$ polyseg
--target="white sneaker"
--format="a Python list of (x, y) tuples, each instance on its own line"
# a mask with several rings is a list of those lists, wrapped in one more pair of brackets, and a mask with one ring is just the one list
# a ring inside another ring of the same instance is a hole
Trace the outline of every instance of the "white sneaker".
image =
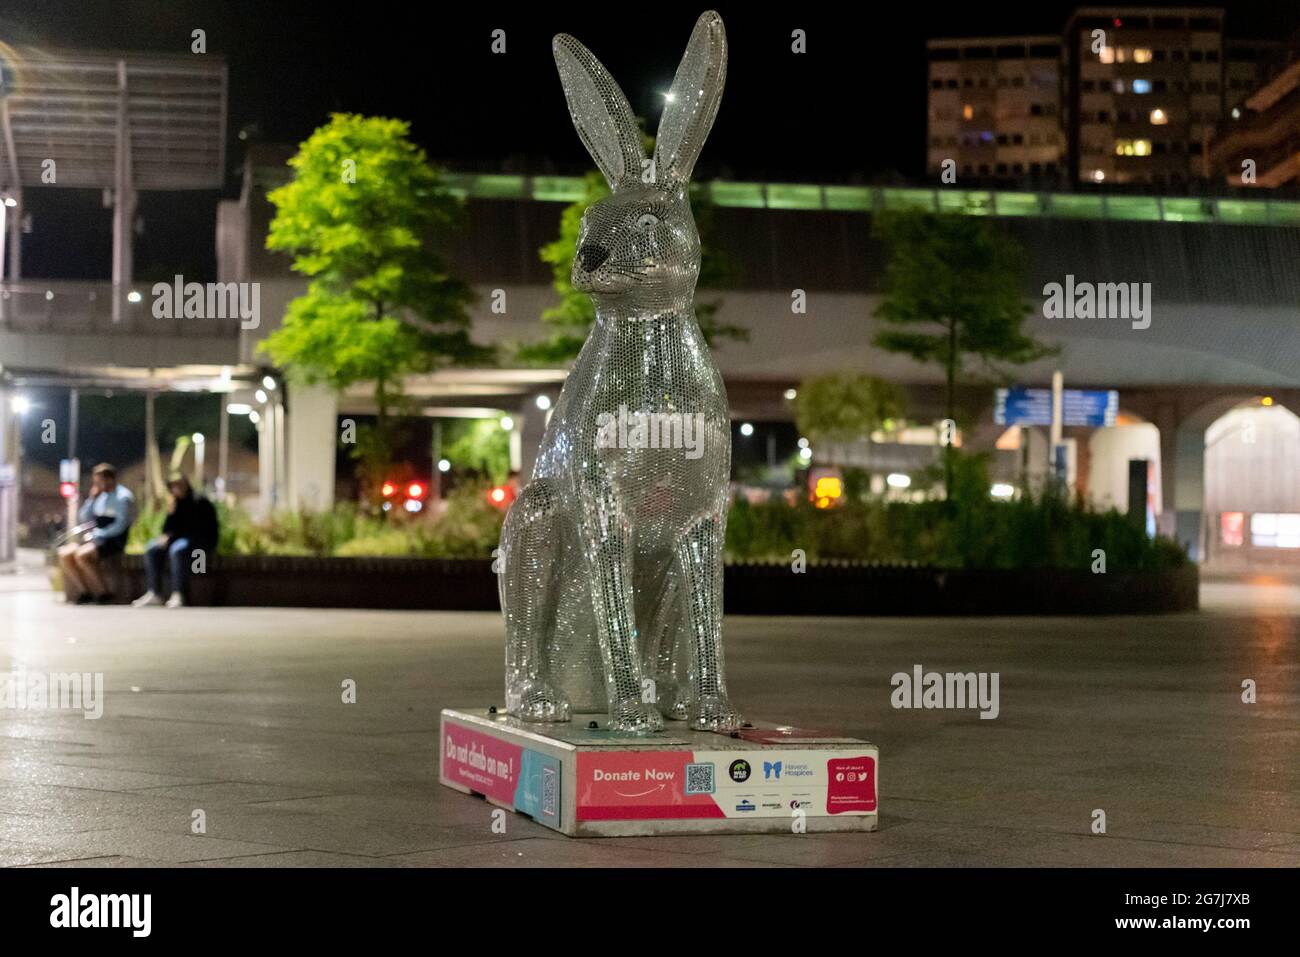
[(140, 607), (159, 606), (163, 605), (163, 600), (155, 591), (147, 591), (144, 595), (132, 602), (133, 607)]
[(181, 608), (187, 606), (184, 599), (180, 592), (173, 592), (166, 602), (165, 607), (170, 608)]

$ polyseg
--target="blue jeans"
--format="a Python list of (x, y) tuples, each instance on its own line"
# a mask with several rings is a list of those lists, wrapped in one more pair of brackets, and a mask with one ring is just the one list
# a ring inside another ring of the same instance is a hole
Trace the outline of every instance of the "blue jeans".
[(184, 596), (188, 580), (190, 553), (191, 549), (189, 539), (180, 538), (171, 541), (169, 545), (163, 545), (156, 542), (150, 545), (145, 552), (145, 564), (148, 590), (160, 595), (164, 594), (161, 583), (165, 563), (169, 567), (171, 588)]

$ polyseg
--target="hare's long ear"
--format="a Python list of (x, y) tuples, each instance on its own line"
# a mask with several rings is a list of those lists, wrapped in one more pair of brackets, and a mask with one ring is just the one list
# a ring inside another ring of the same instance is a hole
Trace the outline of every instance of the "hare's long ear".
[(612, 189), (639, 179), (644, 155), (639, 127), (624, 94), (605, 68), (585, 46), (568, 34), (558, 34), (553, 41), (553, 51), (572, 120), (581, 139)]
[(688, 180), (717, 113), (725, 80), (727, 54), (725, 33), (720, 15), (708, 10), (698, 19), (672, 84), (658, 130), (655, 154), (655, 166), (658, 175), (673, 177), (681, 181)]

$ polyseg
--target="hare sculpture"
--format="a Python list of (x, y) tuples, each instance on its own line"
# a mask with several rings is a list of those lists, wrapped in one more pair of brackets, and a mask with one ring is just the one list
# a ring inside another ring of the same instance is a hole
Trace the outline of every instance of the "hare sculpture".
[(723, 552), (730, 467), (730, 422), (725, 390), (694, 315), (694, 290), (700, 267), (700, 243), (687, 192), (692, 170), (717, 112), (726, 73), (726, 42), (721, 18), (711, 11), (699, 17), (667, 98), (652, 158), (646, 156), (637, 122), (621, 89), (591, 52), (568, 34), (555, 37), (553, 50), (572, 121), (612, 192), (584, 213), (572, 273), (573, 286), (591, 296), (597, 316), (551, 414), (530, 480), (509, 511), (500, 540), (500, 592), (506, 627), (506, 710), (525, 721), (561, 722), (575, 714), (608, 711), (610, 730), (650, 733), (664, 728), (664, 720), (687, 721), (696, 730), (730, 730), (742, 722), (727, 696), (722, 649)]

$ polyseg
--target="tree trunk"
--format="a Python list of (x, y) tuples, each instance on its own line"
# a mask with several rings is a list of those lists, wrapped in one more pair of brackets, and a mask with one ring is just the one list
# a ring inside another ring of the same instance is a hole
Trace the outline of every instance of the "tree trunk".
[(946, 414), (950, 430), (947, 441), (944, 446), (945, 501), (951, 501), (954, 473), (954, 450), (953, 441), (955, 437), (955, 385), (957, 352), (957, 325), (955, 320), (950, 320), (948, 325), (949, 337), (946, 370)]

